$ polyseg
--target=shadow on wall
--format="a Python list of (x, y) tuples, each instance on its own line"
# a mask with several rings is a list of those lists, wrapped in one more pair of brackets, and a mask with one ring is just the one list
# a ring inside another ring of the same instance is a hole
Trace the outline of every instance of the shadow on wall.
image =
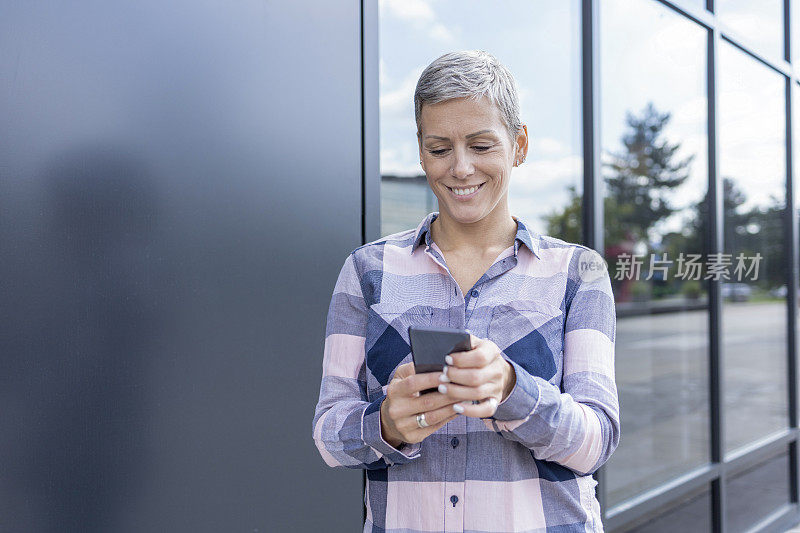
[(35, 531), (106, 530), (141, 489), (142, 471), (146, 467), (145, 438), (148, 422), (146, 389), (147, 340), (155, 335), (160, 323), (144, 295), (151, 283), (149, 243), (157, 217), (153, 180), (139, 159), (116, 147), (94, 146), (76, 149), (52, 159), (41, 177), (41, 195), (24, 206), (10, 206), (0, 230), (7, 279), (19, 280), (18, 285), (5, 287), (9, 298), (5, 313), (0, 382), (6, 435), (0, 437), (0, 451), (4, 473), (0, 491), (2, 524), (27, 524)]

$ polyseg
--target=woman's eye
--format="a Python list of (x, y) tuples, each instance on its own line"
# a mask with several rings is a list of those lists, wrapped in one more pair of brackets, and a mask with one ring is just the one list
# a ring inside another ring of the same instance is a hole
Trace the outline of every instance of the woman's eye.
[(430, 153), (433, 155), (441, 155), (446, 152), (446, 149), (438, 149), (434, 150), (429, 150), (429, 154)]
[(491, 146), (484, 145), (480, 145), (478, 146), (474, 146), (473, 148), (478, 151), (482, 152), (483, 151), (489, 150), (491, 147)]

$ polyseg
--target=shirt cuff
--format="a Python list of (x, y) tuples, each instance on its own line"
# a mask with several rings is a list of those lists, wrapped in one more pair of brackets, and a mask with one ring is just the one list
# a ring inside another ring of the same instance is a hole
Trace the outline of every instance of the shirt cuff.
[(527, 418), (535, 409), (540, 395), (539, 386), (534, 377), (526, 371), (515, 362), (509, 358), (505, 358), (511, 365), (515, 373), (515, 377), (516, 381), (514, 387), (508, 397), (499, 404), (492, 418), (500, 421), (521, 420)]
[(387, 442), (382, 436), (381, 429), (380, 411), (382, 403), (385, 399), (385, 395), (383, 395), (369, 404), (362, 417), (362, 440), (369, 446), (375, 450), (384, 457), (388, 464), (401, 464), (414, 459), (420, 455), (421, 443), (402, 443), (398, 449)]

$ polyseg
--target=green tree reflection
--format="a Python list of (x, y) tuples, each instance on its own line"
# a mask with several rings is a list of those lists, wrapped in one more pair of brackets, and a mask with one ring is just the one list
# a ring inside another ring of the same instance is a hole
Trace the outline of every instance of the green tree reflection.
[[(626, 113), (627, 128), (621, 139), (623, 150), (618, 153), (610, 153), (603, 166), (606, 189), (604, 198), (605, 250), (617, 302), (685, 296), (694, 301), (702, 290), (707, 270), (704, 265), (698, 282), (676, 278), (676, 260), (680, 254), (700, 254), (705, 265), (708, 259), (708, 196), (684, 209), (674, 206), (676, 189), (684, 185), (690, 174), (690, 166), (696, 155), (679, 158), (681, 144), (664, 139), (664, 131), (672, 114), (659, 112), (651, 102), (638, 114)], [(748, 205), (747, 195), (737, 186), (735, 179), (723, 177), (724, 241), (723, 253), (731, 255), (730, 279), (720, 281), (747, 282), (759, 288), (763, 298), (768, 291), (785, 285), (786, 269), (783, 250), (785, 205), (784, 199), (772, 195), (760, 205)], [(580, 242), (583, 199), (572, 185), (567, 188), (569, 202), (564, 208), (545, 217), (549, 234), (571, 242)], [(618, 261), (621, 254), (642, 254), (645, 258), (639, 279), (616, 280)], [(738, 254), (753, 258), (758, 253), (762, 257), (757, 279), (734, 279), (733, 268)], [(644, 282), (650, 254), (664, 254), (673, 262), (666, 276), (655, 276)], [(659, 224), (677, 214), (683, 216), (683, 225), (680, 230), (659, 231)]]
[(664, 128), (671, 118), (671, 113), (659, 113), (650, 102), (639, 115), (626, 114), (626, 122), (629, 129), (622, 139), (624, 151), (611, 155), (611, 161), (603, 166), (609, 170), (605, 177), (607, 191), (606, 240), (614, 243), (627, 238), (649, 241), (649, 232), (658, 221), (665, 219), (675, 212), (671, 198), (674, 189), (682, 185), (689, 176), (689, 167), (695, 156), (691, 155), (683, 159), (677, 159), (677, 153), (681, 147), (680, 143), (671, 143), (662, 138)]

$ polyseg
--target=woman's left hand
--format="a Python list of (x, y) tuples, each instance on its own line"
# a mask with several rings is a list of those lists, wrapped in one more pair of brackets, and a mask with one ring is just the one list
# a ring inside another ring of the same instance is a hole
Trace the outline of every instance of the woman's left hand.
[[(448, 363), (440, 380), (445, 381), (439, 386), (439, 391), (455, 400), (464, 400), (453, 407), (456, 412), (461, 412), (466, 416), (484, 418), (492, 416), (495, 412), (499, 403), (504, 400), (513, 389), (516, 379), (514, 368), (503, 358), (497, 345), (489, 339), (483, 339), (470, 334), (472, 350), (449, 354)], [(474, 399), (481, 402), (473, 405)]]

